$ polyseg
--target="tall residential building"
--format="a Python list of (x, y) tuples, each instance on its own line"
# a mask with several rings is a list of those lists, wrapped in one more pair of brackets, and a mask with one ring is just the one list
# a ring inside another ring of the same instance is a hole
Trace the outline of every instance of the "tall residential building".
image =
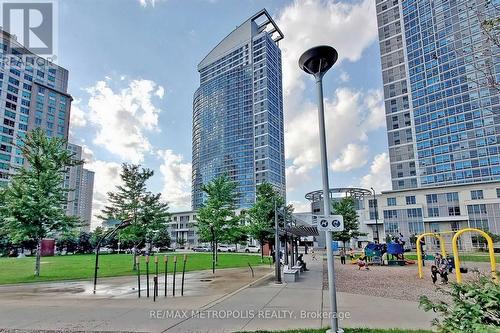
[[(83, 229), (89, 230), (91, 221), (94, 178), (94, 172), (84, 168), (84, 165), (69, 167), (65, 176), (64, 187), (71, 190), (67, 194), (67, 199), (68, 203), (64, 206), (67, 215), (79, 217), (83, 225)], [(82, 147), (76, 144), (68, 143), (68, 148), (74, 155), (74, 159), (81, 160), (82, 158)]]
[[(68, 140), (70, 113), (72, 98), (67, 92), (68, 71), (28, 51), (9, 33), (0, 30), (0, 125), (1, 129), (0, 138), (0, 187), (8, 181), (10, 173), (14, 172), (13, 167), (27, 165), (20, 150), (15, 147), (25, 137), (27, 132), (37, 128), (43, 128), (48, 137), (60, 137)], [(68, 215), (79, 216), (85, 225), (90, 225), (93, 183), (93, 172), (86, 170), (81, 166), (76, 166), (69, 169), (65, 177), (64, 187), (75, 190), (68, 192), (68, 204), (64, 207)], [(82, 153), (82, 147), (68, 143), (68, 149), (75, 153), (75, 158), (81, 159)]]
[(383, 78), (392, 186), (395, 190), (500, 180), (500, 121), (499, 48), (483, 30), (481, 24), (486, 19), (499, 16), (493, 5), (486, 0), (461, 1), (457, 0), (376, 0), (376, 6)]
[(202, 204), (205, 197), (200, 187), (219, 175), (226, 173), (232, 181), (237, 182), (238, 208), (249, 207), (255, 200), (256, 186), (264, 182), (270, 183), (284, 195), (285, 191), (285, 170), (281, 55), (278, 43), (284, 36), (267, 11), (263, 9), (235, 29), (216, 46), (198, 65), (200, 76), (200, 86), (194, 94), (193, 109), (193, 142), (192, 205), (196, 211)]
[(79, 215), (83, 222), (85, 223), (84, 227), (87, 231), (91, 231), (90, 230), (92, 215), (92, 208), (93, 194), (94, 184), (95, 172), (83, 168), (82, 172), (82, 176), (80, 186), (80, 198)]
[(43, 128), (48, 136), (68, 139), (70, 109), (72, 98), (67, 92), (68, 71), (24, 49), (21, 44), (17, 42), (14, 36), (0, 30), (0, 125), (1, 129), (0, 136), (0, 186), (8, 181), (9, 173), (13, 172), (11, 166), (21, 166), (26, 163), (19, 149), (15, 148), (14, 144), (18, 144), (28, 131), (38, 127)]

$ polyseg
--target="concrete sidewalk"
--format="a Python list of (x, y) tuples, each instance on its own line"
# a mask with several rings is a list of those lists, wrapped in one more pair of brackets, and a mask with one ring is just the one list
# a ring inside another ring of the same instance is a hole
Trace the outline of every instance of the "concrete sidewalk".
[[(290, 328), (318, 328), (329, 326), (328, 312), (329, 308), (327, 291), (323, 291), (323, 264), (320, 255), (318, 261), (306, 258), (310, 271), (303, 273), (299, 282), (279, 285), (275, 284), (272, 278), (272, 267), (261, 267), (256, 270), (256, 278), (250, 278), (247, 270), (220, 270), (217, 278), (207, 283), (211, 273), (207, 272), (192, 274), (188, 277), (192, 286), (190, 294), (184, 297), (160, 297), (156, 303), (146, 298), (137, 299), (128, 286), (134, 284), (134, 278), (102, 279), (101, 285), (125, 285), (122, 293), (91, 295), (86, 293), (75, 296), (65, 292), (39, 293), (43, 288), (37, 284), (38, 293), (29, 292), (32, 285), (24, 293), (16, 290), (24, 286), (0, 287), (0, 328), (34, 330), (136, 331), (149, 332), (226, 332), (262, 330), (280, 330)], [(338, 292), (339, 311), (347, 317), (339, 322), (342, 327), (413, 328), (429, 328), (432, 316), (419, 310), (416, 302)], [(63, 284), (49, 284), (58, 288), (63, 288)]]

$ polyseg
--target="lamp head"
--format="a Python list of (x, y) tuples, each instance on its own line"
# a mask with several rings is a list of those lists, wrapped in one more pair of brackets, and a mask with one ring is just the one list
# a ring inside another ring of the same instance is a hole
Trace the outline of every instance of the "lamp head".
[(299, 59), (299, 67), (307, 73), (309, 74), (322, 76), (334, 65), (338, 58), (338, 53), (333, 47), (324, 45), (320, 46), (314, 47), (304, 52)]

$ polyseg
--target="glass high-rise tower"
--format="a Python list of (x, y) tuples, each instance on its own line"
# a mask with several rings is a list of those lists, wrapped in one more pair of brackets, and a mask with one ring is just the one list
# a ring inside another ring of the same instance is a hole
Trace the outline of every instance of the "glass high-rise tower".
[(194, 94), (193, 109), (193, 146), (192, 203), (193, 209), (199, 209), (203, 203), (204, 195), (200, 187), (218, 175), (227, 174), (230, 179), (237, 183), (238, 203), (239, 208), (249, 207), (255, 200), (256, 186), (264, 182), (270, 183), (284, 195), (285, 191), (285, 168), (281, 53), (278, 43), (284, 36), (267, 11), (263, 9), (239, 26), (220, 42), (198, 65), (200, 76), (200, 86)]
[(41, 127), (49, 137), (60, 137), (68, 140), (70, 113), (72, 98), (67, 92), (68, 78), (68, 71), (28, 51), (11, 35), (7, 32), (0, 30), (0, 77), (0, 186), (5, 185), (14, 169), (23, 165), (27, 165), (18, 147), (28, 131)]
[(432, 186), (500, 180), (500, 90), (500, 49), (484, 29), (482, 22), (499, 14), (494, 5), (485, 0), (462, 1), (458, 0), (377, 0), (376, 5), (384, 90), (392, 185), (393, 190)]

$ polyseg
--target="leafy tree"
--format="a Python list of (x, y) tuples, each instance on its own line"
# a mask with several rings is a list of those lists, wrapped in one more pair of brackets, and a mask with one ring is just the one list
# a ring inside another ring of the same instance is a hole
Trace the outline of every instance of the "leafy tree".
[[(265, 242), (274, 243), (275, 225), (275, 201), (277, 207), (283, 206), (284, 200), (271, 184), (266, 182), (257, 186), (256, 201), (254, 205), (248, 210), (248, 216), (249, 220), (248, 229), (250, 236), (258, 241), (261, 247), (261, 255), (263, 259), (263, 246)], [(291, 216), (288, 213), (287, 216)]]
[(64, 175), (69, 167), (81, 164), (84, 162), (75, 158), (74, 154), (68, 150), (66, 141), (61, 138), (48, 138), (42, 129), (37, 129), (27, 134), (18, 147), (29, 166), (17, 168), (8, 185), (2, 189), (2, 201), (0, 205), (0, 214), (6, 218), (2, 226), (14, 244), (29, 240), (36, 241), (37, 245), (35, 267), (35, 277), (40, 275), (41, 240), (51, 234), (71, 230), (78, 221), (76, 217), (67, 216), (63, 207), (67, 202), (67, 192), (72, 190), (63, 188)]
[(344, 250), (346, 246), (346, 242), (348, 242), (353, 238), (366, 235), (365, 233), (361, 233), (359, 230), (358, 216), (356, 212), (354, 199), (351, 197), (343, 197), (340, 201), (335, 201), (332, 205), (333, 209), (333, 213), (337, 215), (342, 215), (344, 220), (344, 230), (340, 232), (333, 232), (331, 237), (335, 240), (342, 241)]
[(92, 247), (93, 250), (97, 245), (99, 241), (104, 234), (104, 230), (102, 226), (99, 226), (95, 228), (93, 232), (92, 232), (89, 240)]
[(68, 252), (74, 253), (77, 252), (78, 248), (78, 238), (74, 233), (70, 232), (64, 234), (56, 240), (56, 245), (59, 251), (65, 249), (67, 253)]
[[(208, 197), (203, 206), (198, 210), (197, 217), (197, 231), (200, 239), (204, 241), (212, 241), (216, 249), (219, 241), (230, 241), (232, 230), (240, 228), (239, 217), (235, 215), (236, 183), (230, 181), (226, 175), (222, 175), (215, 178), (210, 182), (202, 186), (202, 191), (206, 193)], [(214, 231), (215, 239), (212, 235), (212, 230)]]
[(160, 248), (163, 247), (170, 247), (171, 243), (171, 240), (170, 233), (167, 227), (162, 227), (153, 237), (152, 242), (153, 246)]
[(448, 302), (443, 300), (434, 301), (425, 296), (420, 296), (420, 307), (427, 312), (431, 310), (439, 314), (432, 322), (439, 332), (448, 333), (456, 332), (465, 333), (497, 332), (500, 325), (500, 285), (496, 283), (489, 277), (483, 275), (479, 275), (474, 281), (461, 283), (451, 283), (451, 288), (443, 288), (437, 289), (442, 293), (452, 300)]
[[(0, 256), (8, 254), (8, 253), (12, 246), (12, 244), (8, 236), (5, 232), (0, 229)], [(2, 222), (0, 219), (0, 223)]]
[(108, 199), (109, 205), (105, 206), (99, 218), (103, 220), (108, 220), (112, 219), (122, 221), (127, 219), (131, 221), (130, 225), (120, 231), (119, 236), (120, 240), (126, 243), (132, 244), (134, 249), (133, 269), (136, 270), (136, 256), (138, 247), (146, 242), (150, 243), (155, 232), (164, 228), (169, 215), (168, 210), (168, 205), (162, 201), (160, 194), (153, 194), (147, 191), (146, 181), (153, 176), (153, 171), (135, 164), (123, 164), (120, 175), (123, 185), (118, 185), (116, 192), (108, 192)]
[[(167, 221), (169, 220), (170, 214), (168, 211), (168, 204), (161, 201), (161, 194), (155, 194), (147, 193), (142, 202), (143, 206), (141, 214), (141, 224), (145, 231), (145, 239), (151, 248), (153, 245), (155, 237), (162, 231), (167, 231), (167, 234), (163, 233), (161, 236), (167, 243), (171, 243), (167, 229)], [(161, 242), (162, 238), (157, 239)], [(164, 238), (168, 236), (168, 240)]]
[(78, 236), (78, 247), (77, 252), (82, 253), (88, 253), (92, 252), (93, 247), (90, 240), (92, 235), (91, 233), (83, 231), (81, 231)]

